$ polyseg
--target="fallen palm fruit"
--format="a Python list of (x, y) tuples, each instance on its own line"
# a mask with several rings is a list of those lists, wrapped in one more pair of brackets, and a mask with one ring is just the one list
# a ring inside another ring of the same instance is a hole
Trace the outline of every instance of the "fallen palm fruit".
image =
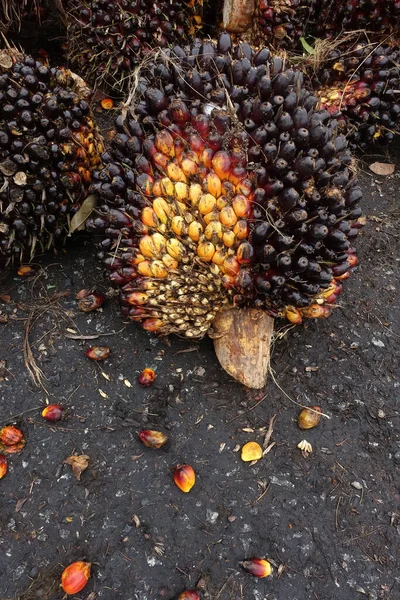
[(58, 421), (62, 419), (63, 415), (63, 408), (59, 405), (55, 404), (51, 404), (51, 405), (46, 406), (41, 413), (42, 417), (48, 421)]
[(153, 448), (157, 449), (163, 446), (168, 440), (168, 436), (160, 431), (152, 430), (141, 430), (138, 435), (141, 442), (147, 447)]
[[(78, 302), (78, 309), (83, 312), (91, 312), (98, 309), (103, 305), (105, 300), (105, 295), (98, 293), (94, 292), (88, 294), (81, 298)], [(89, 357), (92, 358), (94, 357)]]
[(52, 68), (13, 48), (0, 50), (0, 267), (14, 262), (19, 263), (25, 257), (29, 260), (35, 253), (63, 243), (68, 234), (71, 223), (87, 194), (92, 168), (99, 164), (103, 146), (88, 103), (89, 91), (82, 80), (67, 69)]
[(139, 384), (143, 386), (144, 387), (149, 387), (154, 381), (156, 376), (155, 371), (149, 368), (146, 368), (139, 374), (138, 379)]
[[(288, 317), (289, 321), (299, 323), (305, 318), (323, 318), (331, 314), (332, 304), (325, 306), (324, 290), (333, 289), (337, 278), (352, 270), (348, 258), (358, 227), (360, 191), (345, 136), (338, 132), (338, 123), (327, 110), (316, 110), (317, 98), (305, 88), (301, 71), (287, 67), (280, 56), (272, 56), (266, 47), (257, 52), (247, 43), (234, 44), (226, 32), (216, 41), (194, 42), (190, 48), (167, 49), (150, 58), (138, 73), (133, 105), (116, 119), (116, 131), (110, 150), (102, 158), (105, 167), (95, 173), (91, 193), (99, 197), (96, 213), (87, 220), (87, 230), (103, 234), (99, 254), (113, 284), (120, 288), (123, 315), (142, 324), (147, 331), (165, 335), (173, 333), (193, 339), (213, 333), (217, 315), (238, 310), (240, 316), (222, 324), (218, 333), (219, 345), (241, 339), (241, 352), (228, 351), (228, 364), (245, 356), (251, 323), (264, 322), (257, 334), (264, 338), (267, 352), (274, 317)], [(261, 363), (267, 362), (255, 342), (255, 353), (247, 353), (253, 365), (239, 368), (234, 376), (247, 385), (262, 387), (262, 378), (257, 378)]]
[(300, 413), (298, 417), (298, 425), (300, 429), (310, 429), (318, 425), (321, 419), (321, 415), (322, 411), (319, 406), (313, 406), (309, 408), (304, 408)]
[(110, 356), (111, 352), (110, 348), (109, 347), (97, 346), (92, 346), (94, 347), (90, 347), (85, 351), (85, 355), (89, 358), (96, 361), (101, 361), (106, 359)]
[(0, 444), (7, 446), (13, 446), (18, 444), (23, 441), (23, 435), (21, 431), (17, 428), (13, 426), (5, 426), (0, 431)]
[(62, 572), (61, 583), (63, 589), (66, 594), (71, 595), (79, 593), (86, 585), (90, 577), (91, 563), (78, 561), (71, 564)]
[(0, 454), (0, 479), (2, 479), (6, 474), (8, 470), (8, 465), (6, 456), (2, 454)]
[(110, 87), (114, 94), (125, 89), (129, 83), (134, 70), (147, 55), (152, 47), (163, 48), (169, 44), (184, 43), (195, 34), (201, 25), (202, 0), (130, 0), (117, 0), (110, 2), (97, 2), (90, 0), (64, 0), (65, 16), (68, 33), (67, 47), (70, 60), (90, 81)]
[(195, 473), (192, 467), (186, 463), (182, 465), (178, 465), (174, 468), (173, 477), (175, 483), (183, 492), (187, 493), (191, 490), (195, 483), (196, 479)]
[(256, 577), (261, 578), (268, 577), (272, 572), (272, 566), (267, 560), (259, 558), (251, 558), (240, 563), (243, 568), (252, 575)]
[(241, 459), (246, 462), (257, 460), (261, 459), (263, 456), (263, 452), (261, 447), (258, 443), (254, 442), (248, 442), (242, 447), (241, 454)]
[(178, 600), (201, 600), (201, 597), (199, 593), (195, 590), (187, 590), (183, 592), (178, 596)]
[(101, 107), (105, 110), (109, 110), (113, 108), (114, 106), (114, 102), (112, 99), (108, 98), (105, 98), (101, 100)]

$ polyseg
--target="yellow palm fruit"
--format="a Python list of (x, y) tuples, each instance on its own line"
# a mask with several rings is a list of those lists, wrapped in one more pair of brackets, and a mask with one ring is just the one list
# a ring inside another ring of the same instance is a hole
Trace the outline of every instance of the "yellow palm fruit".
[(152, 277), (151, 263), (148, 260), (144, 260), (138, 264), (137, 269), (140, 275), (147, 277)]
[(238, 239), (244, 239), (248, 238), (249, 234), (249, 231), (248, 222), (244, 220), (239, 220), (234, 227), (233, 230), (235, 234)]
[(196, 207), (203, 193), (203, 192), (202, 188), (200, 184), (192, 184), (190, 185), (189, 194), (190, 200), (193, 206)]
[(176, 164), (172, 162), (168, 165), (167, 169), (167, 173), (169, 178), (173, 181), (178, 182), (178, 181), (187, 183), (187, 178), (186, 176), (180, 167)]
[(157, 252), (157, 250), (153, 240), (151, 236), (149, 235), (145, 235), (140, 239), (139, 244), (139, 249), (143, 256), (148, 257), (152, 257), (156, 256)]
[(164, 154), (160, 152), (156, 152), (152, 158), (152, 162), (161, 170), (165, 172), (169, 163), (169, 158)]
[(220, 179), (216, 173), (215, 173), (210, 172), (207, 176), (206, 182), (208, 191), (211, 195), (217, 198), (221, 195), (222, 191), (222, 184)]
[(166, 241), (167, 241), (165, 237), (159, 233), (155, 233), (150, 237), (152, 237), (156, 250), (158, 254), (164, 254), (166, 251)]
[(244, 195), (240, 194), (235, 196), (232, 202), (233, 209), (238, 217), (248, 217), (250, 214), (250, 201)]
[(162, 184), (160, 180), (157, 181), (156, 180), (153, 186), (153, 193), (155, 197), (156, 197), (160, 196), (164, 194), (164, 190), (162, 186)]
[(191, 239), (196, 242), (200, 239), (200, 237), (203, 233), (203, 229), (202, 225), (198, 222), (196, 221), (192, 221), (189, 225), (188, 230), (188, 234)]
[(185, 249), (183, 245), (180, 241), (175, 238), (174, 238), (167, 240), (166, 248), (169, 255), (173, 258), (177, 260), (179, 260), (186, 254)]
[(177, 182), (175, 185), (175, 196), (178, 201), (182, 201), (185, 202), (188, 200), (189, 194), (189, 188), (187, 184), (182, 182)]
[(163, 195), (173, 197), (175, 189), (174, 184), (168, 177), (165, 177), (160, 181)]
[(219, 221), (219, 213), (217, 209), (215, 208), (213, 211), (203, 216), (203, 219), (206, 225), (213, 221)]
[(167, 268), (170, 269), (177, 269), (179, 265), (178, 261), (177, 261), (174, 259), (167, 253), (162, 257), (162, 261)]
[(160, 223), (160, 222), (157, 216), (152, 207), (145, 207), (142, 211), (142, 215), (141, 219), (144, 224), (150, 227), (152, 227), (157, 228)]
[(221, 195), (217, 200), (217, 201), (216, 205), (218, 210), (220, 211), (228, 205), (228, 198), (225, 196)]
[(233, 227), (237, 222), (237, 217), (235, 212), (231, 206), (227, 206), (221, 209), (220, 213), (219, 218), (222, 224), (227, 227)]
[(212, 160), (214, 152), (209, 148), (205, 148), (202, 152), (199, 158), (199, 163), (204, 166), (208, 168), (211, 168), (212, 164)]
[(208, 241), (210, 241), (217, 245), (218, 241), (222, 239), (223, 232), (222, 231), (222, 226), (220, 222), (218, 221), (211, 221), (207, 226), (205, 229), (204, 234)]
[(156, 318), (148, 318), (143, 321), (142, 324), (143, 329), (152, 332), (158, 331), (164, 324), (160, 319)]
[(151, 263), (151, 271), (154, 278), (161, 279), (166, 278), (168, 275), (168, 271), (165, 266), (163, 262), (159, 260), (156, 260)]
[(179, 236), (181, 236), (186, 235), (187, 231), (187, 226), (185, 221), (183, 217), (179, 216), (174, 216), (171, 222), (171, 228), (174, 233)]
[(159, 152), (171, 157), (175, 155), (174, 144), (173, 139), (170, 133), (165, 129), (160, 130), (155, 137), (154, 143), (156, 147)]
[(165, 224), (168, 222), (168, 218), (173, 216), (172, 206), (162, 197), (157, 197), (153, 202), (152, 207), (158, 218), (161, 222)]
[(292, 323), (294, 324), (298, 324), (302, 323), (302, 316), (298, 309), (293, 306), (287, 306), (285, 310), (284, 316)]
[(234, 231), (225, 231), (223, 235), (223, 242), (226, 247), (231, 248), (234, 244), (236, 240), (235, 235), (233, 232)]
[(209, 213), (213, 210), (216, 205), (216, 201), (215, 197), (210, 194), (203, 194), (199, 200), (198, 207), (199, 212), (203, 215), (205, 215)]
[(220, 179), (224, 180), (228, 178), (230, 173), (231, 165), (231, 161), (228, 153), (223, 151), (218, 151), (214, 156), (212, 160), (212, 166), (215, 172)]
[(186, 157), (182, 160), (182, 161), (180, 165), (183, 172), (186, 176), (192, 176), (196, 174), (198, 169), (198, 167), (196, 163), (192, 160)]
[(212, 261), (215, 264), (219, 266), (223, 265), (224, 262), (227, 256), (226, 252), (224, 249), (220, 248), (217, 247), (217, 248), (213, 256)]
[(215, 248), (213, 244), (210, 242), (200, 242), (197, 247), (197, 251), (199, 258), (208, 262), (211, 261), (215, 252)]

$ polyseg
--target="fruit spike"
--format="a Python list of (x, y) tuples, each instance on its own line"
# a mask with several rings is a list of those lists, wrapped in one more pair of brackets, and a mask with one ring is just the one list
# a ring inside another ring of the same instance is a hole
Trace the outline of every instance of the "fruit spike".
[(70, 220), (77, 211), (87, 194), (92, 168), (99, 165), (100, 155), (104, 150), (87, 101), (89, 92), (83, 81), (68, 70), (52, 68), (11, 48), (0, 51), (0, 266), (31, 257), (37, 252), (62, 243), (68, 234)]
[(386, 144), (391, 142), (400, 129), (400, 105), (396, 94), (400, 84), (400, 49), (398, 43), (390, 39), (383, 42), (369, 38), (366, 40), (352, 41), (338, 45), (328, 56), (316, 74), (317, 88), (316, 93), (319, 99), (319, 106), (338, 118), (351, 143), (365, 150), (373, 143)]
[(66, 0), (63, 2), (68, 33), (68, 53), (71, 61), (91, 82), (105, 84), (112, 89), (114, 94), (123, 91), (129, 83), (132, 72), (146, 56), (151, 48), (162, 48), (170, 44), (187, 42), (201, 26), (202, 0), (102, 0), (98, 1), (86, 0)]
[[(91, 193), (99, 197), (96, 214), (87, 220), (87, 229), (104, 235), (99, 252), (112, 283), (120, 288), (124, 316), (141, 323), (147, 331), (197, 338), (212, 330), (217, 314), (233, 307), (271, 317), (281, 316), (299, 324), (306, 317), (326, 317), (334, 306), (326, 300), (342, 291), (336, 280), (350, 273), (355, 260), (349, 261), (360, 214), (357, 204), (361, 196), (345, 137), (337, 131), (337, 122), (328, 111), (316, 110), (317, 98), (304, 88), (302, 72), (287, 67), (279, 56), (272, 56), (266, 47), (256, 52), (246, 42), (234, 46), (225, 32), (216, 43), (195, 41), (192, 47), (163, 50), (139, 70), (134, 102), (124, 118), (119, 115), (110, 150), (103, 157), (104, 168), (95, 172)], [(231, 339), (242, 339), (237, 328)]]

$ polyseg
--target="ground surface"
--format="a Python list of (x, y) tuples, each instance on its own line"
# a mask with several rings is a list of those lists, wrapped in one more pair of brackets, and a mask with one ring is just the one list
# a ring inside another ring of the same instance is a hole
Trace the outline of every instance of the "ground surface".
[[(0, 484), (0, 600), (62, 599), (58, 584), (63, 567), (76, 560), (92, 561), (93, 577), (76, 599), (173, 600), (182, 590), (199, 586), (206, 600), (347, 600), (359, 598), (393, 600), (400, 597), (399, 559), (400, 525), (400, 410), (398, 373), (399, 359), (399, 210), (398, 197), (400, 160), (395, 148), (380, 160), (397, 162), (397, 174), (386, 178), (374, 176), (363, 163), (361, 177), (365, 192), (364, 209), (368, 222), (358, 241), (361, 265), (346, 286), (341, 305), (329, 320), (310, 321), (277, 337), (271, 362), (278, 386), (271, 379), (262, 394), (247, 391), (219, 368), (210, 339), (195, 343), (179, 339), (159, 340), (120, 319), (117, 298), (110, 297), (100, 312), (86, 314), (78, 311), (74, 295), (83, 287), (109, 291), (89, 240), (74, 241), (63, 256), (38, 259), (36, 276), (25, 281), (14, 272), (0, 274), (0, 311), (6, 323), (0, 324), (0, 360), (7, 361), (0, 375), (0, 418), (2, 425), (16, 423), (28, 440), (22, 453), (9, 458), (9, 471)], [(242, 462), (236, 448), (249, 440), (263, 442), (271, 416), (276, 415), (271, 451), (253, 467)], [(304, 433), (295, 425), (299, 409), (286, 395), (303, 404), (319, 404), (330, 419), (323, 418), (317, 428)], [(242, 571), (239, 562), (250, 556), (269, 557), (275, 565), (273, 577), (259, 581)], [(178, 463), (191, 463), (198, 479), (190, 494), (183, 494), (172, 482), (171, 468)], [(144, 449), (136, 435), (141, 428), (157, 428), (169, 433), (170, 443), (161, 450)], [(23, 346), (27, 328), (34, 359), (43, 373), (45, 390), (34, 384), (24, 364)], [(46, 402), (59, 402), (66, 408), (64, 421), (52, 426), (39, 415)], [(89, 466), (78, 482), (64, 459), (73, 454), (89, 455)], [(99, 365), (86, 358), (83, 351), (91, 344), (110, 346), (111, 357)], [(158, 375), (152, 388), (141, 388), (135, 378), (144, 367), (152, 367)], [(313, 453), (306, 460), (296, 446), (304, 437), (313, 445)], [(99, 335), (98, 339), (74, 340), (71, 331), (83, 336)]]

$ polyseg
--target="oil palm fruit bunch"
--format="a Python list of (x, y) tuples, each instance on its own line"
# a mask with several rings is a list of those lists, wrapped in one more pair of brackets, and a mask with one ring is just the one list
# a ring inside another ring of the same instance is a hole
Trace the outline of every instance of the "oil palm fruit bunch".
[(63, 6), (65, 11), (68, 33), (68, 52), (70, 60), (90, 82), (103, 83), (112, 88), (116, 94), (126, 88), (133, 71), (144, 58), (150, 48), (163, 47), (173, 43), (183, 43), (193, 36), (201, 24), (202, 0), (63, 0)]
[(91, 181), (91, 169), (99, 164), (103, 150), (101, 138), (93, 121), (88, 101), (89, 91), (82, 79), (72, 74), (69, 70), (52, 68), (13, 48), (0, 50), (0, 266), (31, 257), (35, 253), (62, 242), (68, 233), (69, 223), (85, 198)]
[(385, 144), (390, 143), (399, 131), (400, 121), (400, 105), (398, 94), (400, 87), (400, 49), (397, 42), (386, 38), (385, 41), (360, 41), (341, 44), (331, 51), (317, 74), (318, 84), (316, 91), (321, 107), (336, 115), (342, 114), (341, 120), (343, 127), (349, 130), (351, 143), (365, 150), (374, 142)]
[(256, 52), (246, 42), (233, 46), (229, 34), (222, 33), (217, 42), (196, 40), (186, 49), (177, 46), (155, 54), (138, 74), (130, 105), (116, 120), (116, 132), (110, 151), (102, 155), (104, 167), (95, 172), (91, 191), (99, 197), (98, 207), (87, 223), (88, 230), (103, 234), (100, 254), (112, 282), (120, 288), (124, 316), (141, 323), (146, 330), (164, 334), (172, 333), (198, 339), (210, 331), (224, 312), (232, 324), (232, 314), (238, 314), (240, 324), (228, 339), (236, 340), (249, 314), (260, 335), (264, 316), (269, 324), (279, 315), (296, 324), (309, 317), (326, 317), (357, 260), (352, 243), (358, 232), (360, 211), (357, 204), (361, 196), (345, 137), (337, 131), (336, 122), (327, 111), (316, 111), (317, 98), (303, 87), (303, 73), (287, 67), (281, 57), (272, 57), (265, 47)]
[(370, 31), (385, 33), (390, 33), (397, 30), (400, 24), (400, 4), (399, 0), (338, 0), (334, 2), (321, 2), (314, 19), (316, 34), (330, 34), (336, 36), (343, 30), (352, 31), (363, 29)]

